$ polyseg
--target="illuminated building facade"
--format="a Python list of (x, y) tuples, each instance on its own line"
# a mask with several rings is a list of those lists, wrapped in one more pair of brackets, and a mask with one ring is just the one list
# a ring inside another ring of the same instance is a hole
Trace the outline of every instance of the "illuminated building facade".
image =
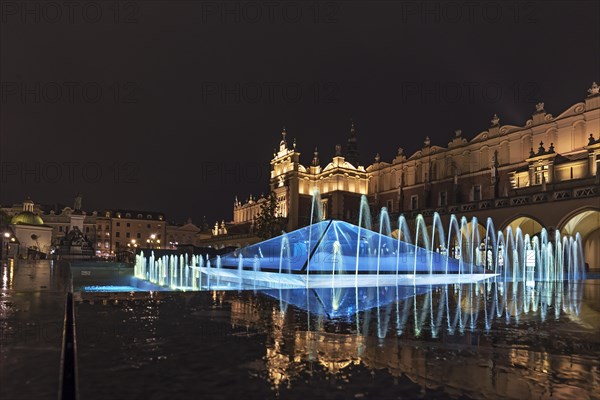
[(133, 248), (137, 247), (162, 249), (166, 247), (166, 227), (167, 223), (163, 213), (134, 210), (113, 210), (104, 212), (104, 216), (110, 220), (110, 245), (111, 251), (115, 253), (123, 251), (128, 251)]
[[(295, 140), (291, 148), (287, 142), (285, 128), (282, 133), (282, 138), (271, 162), (270, 187), (277, 197), (279, 206), (279, 216), (287, 218), (289, 231), (309, 224), (312, 202), (312, 195), (314, 188), (318, 189), (321, 195), (321, 205), (324, 218), (330, 218), (351, 220), (355, 218), (357, 214), (361, 195), (368, 194), (369, 180), (368, 173), (362, 165), (354, 165), (347, 160), (348, 157), (356, 163), (357, 159), (355, 127), (352, 123), (348, 147), (350, 149), (344, 156), (340, 145), (336, 145), (336, 153), (331, 162), (322, 169), (319, 158), (318, 150), (315, 148), (310, 166), (306, 167), (300, 163), (300, 154), (296, 149)], [(234, 223), (245, 223), (252, 222), (260, 211), (260, 207), (265, 198), (255, 200), (251, 198), (243, 204), (236, 200), (234, 206)]]
[[(316, 149), (310, 167), (302, 165), (295, 143), (289, 147), (284, 129), (278, 150), (271, 161), (270, 189), (277, 195), (280, 215), (288, 219), (288, 231), (307, 225), (310, 220), (312, 190), (317, 187), (322, 197), (323, 217), (341, 219), (356, 223), (360, 196), (367, 195), (373, 214), (386, 206), (393, 224), (401, 213), (411, 220), (421, 213), (430, 224), (434, 212), (439, 213), (446, 227), (451, 214), (479, 218), (479, 230), (485, 232), (485, 220), (491, 216), (499, 231), (511, 226), (531, 235), (539, 234), (543, 227), (569, 234), (581, 233), (587, 262), (594, 268), (600, 267), (600, 94), (598, 85), (593, 83), (584, 99), (555, 116), (546, 112), (544, 103), (537, 103), (532, 117), (522, 126), (502, 125), (498, 116), (494, 114), (489, 127), (469, 140), (457, 129), (446, 147), (433, 145), (427, 137), (421, 148), (409, 156), (399, 147), (396, 157), (387, 163), (377, 155), (368, 167), (359, 166), (355, 132), (353, 124), (345, 155), (336, 145), (336, 156), (322, 169)], [(233, 203), (234, 224), (252, 223), (260, 211), (262, 198)]]
[[(77, 195), (73, 207), (44, 206), (27, 200), (22, 204), (17, 204), (7, 207), (2, 207), (2, 211), (6, 213), (8, 217), (13, 218), (23, 212), (25, 206), (27, 206), (28, 212), (44, 222), (40, 223), (35, 219), (36, 225), (42, 225), (49, 229), (50, 240), (43, 248), (42, 252), (50, 253), (53, 248), (57, 247), (66, 236), (75, 229), (79, 230), (84, 238), (91, 243), (97, 256), (110, 257), (120, 252), (131, 251), (137, 247), (148, 248), (165, 248), (167, 222), (163, 213), (134, 210), (115, 210), (86, 212), (81, 209), (81, 197)], [(36, 247), (40, 246), (30, 245)]]
[[(34, 202), (27, 198), (23, 203), (22, 207), (22, 211), (12, 216), (9, 227), (11, 229), (3, 234), (7, 241), (14, 239), (18, 246), (16, 249), (16, 254), (28, 258), (42, 258), (49, 254), (51, 250), (52, 238), (52, 228), (44, 222), (42, 218), (34, 212)], [(7, 254), (11, 248), (7, 246)]]

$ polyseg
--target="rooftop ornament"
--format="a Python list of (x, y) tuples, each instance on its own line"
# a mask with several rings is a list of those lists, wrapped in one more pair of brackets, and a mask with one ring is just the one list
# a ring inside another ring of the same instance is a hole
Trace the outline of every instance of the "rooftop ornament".
[(600, 94), (600, 86), (595, 82), (593, 82), (591, 88), (588, 89), (588, 97), (590, 97), (595, 96)]
[(543, 141), (541, 141), (536, 154), (533, 149), (534, 148), (531, 148), (529, 154), (529, 158), (531, 158), (550, 154), (554, 154), (555, 152), (554, 144), (552, 142), (549, 147), (548, 150), (545, 149)]
[(546, 153), (546, 152), (543, 141), (541, 141), (539, 146), (537, 155), (542, 155)]
[(493, 126), (498, 126), (499, 124), (500, 119), (499, 118), (497, 114), (494, 114), (491, 120), (492, 127)]
[(342, 154), (341, 146), (340, 144), (336, 144), (335, 149), (335, 155), (337, 156), (341, 156)]

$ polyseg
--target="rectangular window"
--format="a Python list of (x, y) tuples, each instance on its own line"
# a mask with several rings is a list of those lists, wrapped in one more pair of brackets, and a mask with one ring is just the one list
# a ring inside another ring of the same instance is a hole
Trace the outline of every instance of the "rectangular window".
[(439, 206), (446, 206), (447, 204), (447, 192), (444, 191), (439, 193), (439, 203), (438, 201)]
[(387, 200), (386, 207), (387, 207), (387, 211), (391, 213), (392, 211), (393, 213), (393, 200)]
[(473, 188), (473, 201), (480, 201), (481, 199), (481, 185), (474, 185)]
[(418, 208), (418, 195), (412, 195), (411, 198), (411, 210), (417, 210)]
[(120, 222), (116, 222), (116, 226), (119, 227), (120, 227)]
[(116, 232), (115, 237), (119, 238), (120, 236), (120, 232)]
[(126, 238), (130, 238), (130, 232), (126, 232)]
[(328, 201), (329, 200), (325, 199), (321, 201), (322, 207), (322, 212), (323, 220), (327, 219), (328, 217), (328, 212), (327, 214), (328, 208)]
[(535, 167), (534, 176), (534, 181), (536, 185), (541, 185), (544, 181), (548, 183), (548, 165), (542, 165), (544, 166), (539, 166)]
[(127, 223), (126, 226), (129, 227), (132, 225), (129, 223)]
[(59, 226), (59, 232), (63, 232), (63, 227), (61, 226)]
[(141, 233), (138, 232), (136, 236), (137, 236), (137, 239), (140, 239), (141, 237)]
[(115, 247), (118, 248), (120, 247), (120, 242), (115, 242)]
[(90, 228), (88, 227), (85, 228), (86, 233), (89, 233)]
[(150, 229), (151, 228), (151, 224), (147, 224), (147, 228)]

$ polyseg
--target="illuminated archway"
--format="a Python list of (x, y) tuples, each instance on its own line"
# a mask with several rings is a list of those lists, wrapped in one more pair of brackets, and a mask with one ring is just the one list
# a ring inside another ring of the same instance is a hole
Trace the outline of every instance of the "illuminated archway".
[(559, 226), (561, 235), (573, 235), (580, 234), (582, 242), (585, 261), (592, 269), (600, 269), (600, 210), (591, 208), (586, 209), (578, 210), (569, 215), (563, 220)]
[(524, 235), (529, 234), (531, 237), (540, 233), (544, 227), (542, 223), (536, 219), (532, 217), (524, 215), (521, 215), (514, 218), (508, 222), (504, 224), (503, 232), (507, 232), (506, 231), (509, 226), (514, 234), (519, 227)]
[(481, 261), (479, 251), (481, 244), (485, 238), (486, 234), (486, 228), (478, 222), (476, 223), (472, 220), (464, 226), (462, 226), (460, 230), (462, 238), (462, 246), (461, 253), (465, 261), (476, 263), (480, 263)]

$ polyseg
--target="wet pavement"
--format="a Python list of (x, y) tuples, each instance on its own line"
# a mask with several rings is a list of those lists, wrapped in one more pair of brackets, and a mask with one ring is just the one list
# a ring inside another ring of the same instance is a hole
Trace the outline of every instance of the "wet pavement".
[(0, 399), (56, 399), (58, 394), (60, 364), (66, 293), (69, 286), (68, 269), (66, 264), (61, 265), (48, 261), (19, 261), (9, 260), (1, 262), (0, 271)]
[[(501, 399), (600, 399), (600, 280), (589, 280), (575, 286), (556, 284), (528, 288), (523, 285), (470, 285), (434, 290), (388, 303), (341, 318), (330, 318), (327, 313), (314, 312), (312, 307), (288, 304), (281, 299), (296, 298), (284, 289), (279, 294), (244, 291), (121, 293), (80, 293), (77, 308), (80, 381), (82, 399), (122, 398), (165, 399), (205, 398), (288, 399), (308, 398), (333, 399), (361, 398), (374, 399), (454, 398)], [(380, 299), (387, 294), (380, 291)]]
[[(497, 282), (433, 287), (423, 291), (380, 287), (361, 290), (304, 290), (171, 292), (167, 291), (95, 292), (75, 291), (80, 399), (178, 399), (197, 398), (296, 399), (301, 398), (346, 399), (409, 399), (422, 398), (445, 399), (600, 399), (600, 279), (590, 279), (575, 284), (561, 283), (510, 284)], [(57, 399), (65, 298), (70, 285), (69, 267), (44, 261), (1, 264), (0, 279), (0, 399)], [(87, 265), (79, 271), (78, 281), (93, 277), (96, 284), (104, 270), (88, 272)]]

